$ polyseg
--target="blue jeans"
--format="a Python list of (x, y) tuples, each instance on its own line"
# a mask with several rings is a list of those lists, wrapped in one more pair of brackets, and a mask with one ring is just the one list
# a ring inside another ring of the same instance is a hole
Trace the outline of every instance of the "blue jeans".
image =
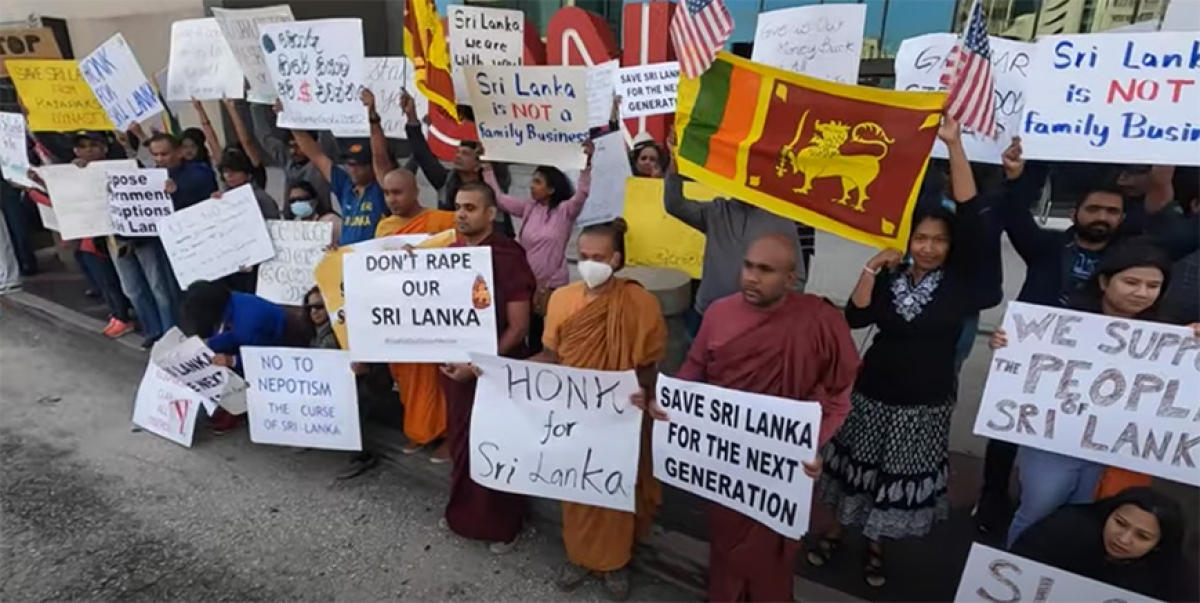
[(955, 358), (955, 376), (959, 374), (964, 363), (973, 348), (978, 333), (980, 313), (975, 313), (964, 321), (958, 342), (956, 343)]
[(181, 294), (164, 249), (158, 239), (128, 243), (124, 253), (117, 256), (116, 265), (122, 288), (132, 302), (142, 324), (144, 336), (155, 341), (175, 325)]
[(27, 275), (37, 272), (38, 266), (32, 239), (34, 225), (32, 209), (24, 193), (7, 182), (0, 180), (0, 210), (4, 215), (14, 253), (18, 262), (21, 273)]
[(111, 260), (86, 251), (76, 251), (75, 256), (80, 267), (91, 284), (98, 289), (110, 312), (110, 316), (124, 322), (130, 321), (130, 302), (122, 290), (121, 284), (117, 273)]
[(1007, 545), (1010, 549), (1021, 533), (1035, 523), (1046, 517), (1064, 505), (1089, 503), (1093, 501), (1095, 491), (1106, 466), (1094, 462), (1025, 446), (1018, 448), (1016, 460), (1021, 491), (1019, 506), (1012, 521), (1008, 536)]

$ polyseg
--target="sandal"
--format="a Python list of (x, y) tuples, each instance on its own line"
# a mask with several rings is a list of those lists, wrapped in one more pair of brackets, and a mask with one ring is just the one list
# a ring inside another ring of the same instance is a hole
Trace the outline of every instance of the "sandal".
[(835, 554), (840, 544), (841, 537), (834, 538), (827, 536), (822, 536), (818, 538), (815, 548), (810, 548), (806, 554), (806, 558), (809, 564), (815, 567), (822, 567), (831, 561)]
[(864, 581), (873, 588), (881, 588), (886, 582), (886, 578), (882, 550), (878, 549), (877, 544), (873, 543), (868, 545), (866, 562), (864, 565)]

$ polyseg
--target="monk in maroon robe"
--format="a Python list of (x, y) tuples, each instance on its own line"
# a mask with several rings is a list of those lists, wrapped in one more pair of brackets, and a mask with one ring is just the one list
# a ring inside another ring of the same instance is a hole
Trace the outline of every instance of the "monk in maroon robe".
[[(859, 367), (859, 358), (848, 326), (840, 310), (821, 297), (794, 292), (798, 254), (795, 243), (778, 235), (765, 235), (754, 242), (745, 255), (741, 279), (742, 292), (718, 300), (708, 307), (703, 322), (677, 378), (747, 392), (821, 403), (822, 417), (819, 441), (822, 446), (842, 424), (849, 410), (849, 395)], [(709, 601), (793, 601), (793, 563), (801, 544), (730, 508), (711, 502), (706, 506), (710, 542)], [(805, 464), (804, 472), (814, 479), (820, 471), (819, 457), (813, 464)]]
[[(491, 551), (498, 554), (509, 551), (521, 530), (526, 510), (526, 498), (520, 495), (489, 489), (478, 484), (471, 477), (469, 443), (471, 418), (476, 386), (476, 376), (469, 365), (455, 364), (442, 366), (439, 380), (447, 402), (447, 433), (452, 463), (451, 490), (444, 517), (446, 525), (459, 536), (490, 542)], [(456, 198), (456, 225), (459, 240), (453, 246), (489, 246), (492, 250), (494, 291), (488, 291), (483, 280), (477, 281), (473, 296), (477, 304), (494, 303), (500, 356), (523, 359), (529, 355), (526, 342), (532, 299), (537, 286), (523, 248), (514, 240), (493, 232), (492, 226), (497, 210), (494, 194), (486, 185), (466, 184), (458, 190)]]

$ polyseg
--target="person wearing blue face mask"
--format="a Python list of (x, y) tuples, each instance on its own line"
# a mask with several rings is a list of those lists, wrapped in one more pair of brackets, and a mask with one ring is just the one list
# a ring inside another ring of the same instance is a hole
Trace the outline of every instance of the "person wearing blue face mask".
[(306, 181), (297, 181), (290, 184), (287, 193), (287, 201), (283, 209), (283, 216), (286, 220), (317, 221), (330, 222), (332, 226), (331, 245), (337, 245), (340, 237), (342, 223), (340, 217), (333, 211), (328, 197), (319, 196), (313, 185)]

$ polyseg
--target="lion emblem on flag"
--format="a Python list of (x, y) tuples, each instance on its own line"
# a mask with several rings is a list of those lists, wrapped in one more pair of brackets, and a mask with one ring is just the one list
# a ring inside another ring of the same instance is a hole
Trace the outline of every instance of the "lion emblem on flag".
[[(812, 138), (809, 145), (799, 150), (795, 150), (802, 137), (809, 113), (807, 109), (801, 116), (793, 140), (781, 149), (776, 169), (776, 175), (781, 178), (789, 174), (801, 176), (804, 180), (803, 185), (792, 190), (797, 194), (806, 195), (811, 191), (814, 180), (821, 178), (839, 178), (842, 186), (842, 196), (831, 201), (844, 205), (850, 205), (852, 192), (856, 198), (852, 209), (863, 213), (865, 204), (870, 198), (868, 189), (880, 173), (880, 163), (887, 155), (891, 146), (895, 142), (877, 122), (861, 122), (853, 126), (836, 120), (814, 122)], [(846, 155), (842, 153), (842, 146), (848, 143), (876, 146), (880, 149), (878, 154), (865, 153)]]

